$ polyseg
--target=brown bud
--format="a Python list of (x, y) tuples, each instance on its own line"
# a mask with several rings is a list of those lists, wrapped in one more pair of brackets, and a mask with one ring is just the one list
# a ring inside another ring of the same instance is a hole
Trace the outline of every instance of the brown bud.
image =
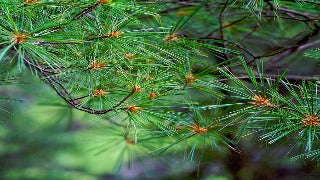
[(27, 38), (31, 35), (29, 35), (25, 33), (19, 34), (17, 33), (15, 34), (11, 32), (12, 37), (13, 35), (12, 42), (18, 43), (16, 44), (19, 44), (26, 41), (26, 37)]
[(24, 1), (24, 5), (28, 6), (26, 5), (37, 4), (38, 2), (38, 0), (26, 0)]
[(191, 127), (195, 133), (200, 134), (204, 134), (208, 132), (208, 129), (203, 127), (198, 126), (198, 125), (195, 124), (192, 126)]
[(177, 40), (178, 38), (177, 34), (175, 33), (172, 34), (162, 41), (164, 42), (164, 43)]
[(114, 31), (116, 32), (107, 33), (105, 36), (109, 38), (114, 37), (119, 38), (120, 36), (120, 31)]
[(98, 62), (94, 60), (92, 61), (91, 62), (91, 63), (88, 68), (91, 69), (92, 69), (96, 70), (101, 68), (106, 67), (106, 63), (104, 62)]
[(186, 83), (191, 83), (195, 82), (196, 79), (190, 70), (189, 74), (186, 75), (185, 78)]
[(98, 2), (99, 4), (110, 3), (113, 1), (111, 0), (98, 0)]
[(314, 115), (309, 115), (305, 116), (302, 120), (301, 118), (301, 123), (306, 126), (317, 126), (319, 121), (319, 117), (318, 117)]
[(261, 106), (269, 107), (273, 107), (275, 106), (271, 103), (270, 102), (271, 99), (269, 98), (270, 99), (265, 98), (260, 95), (255, 95), (254, 94), (253, 99), (255, 101), (251, 102), (248, 103)]
[(107, 93), (101, 89), (97, 89), (95, 90), (94, 91), (94, 95), (93, 93), (94, 97), (98, 97), (103, 96)]
[(157, 93), (154, 91), (150, 91), (148, 94), (148, 98), (151, 99), (153, 99), (157, 97)]
[(141, 87), (137, 85), (135, 86), (130, 90), (135, 93), (137, 92), (139, 92), (144, 88), (141, 88)]
[(133, 58), (135, 55), (131, 53), (127, 53), (129, 54), (125, 54), (124, 57), (124, 58), (129, 60), (133, 59)]
[(128, 104), (127, 110), (131, 112), (131, 113), (135, 113), (142, 110), (142, 108), (140, 107), (138, 107), (134, 104), (130, 104), (129, 106)]

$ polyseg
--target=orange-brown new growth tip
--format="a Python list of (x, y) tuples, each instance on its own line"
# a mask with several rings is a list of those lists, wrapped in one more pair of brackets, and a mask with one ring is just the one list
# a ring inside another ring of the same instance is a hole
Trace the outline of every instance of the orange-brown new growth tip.
[(177, 125), (179, 126), (175, 127), (177, 130), (181, 130), (185, 128), (185, 126), (181, 125)]
[(131, 53), (127, 53), (129, 54), (125, 54), (124, 57), (124, 58), (130, 60), (131, 58), (132, 60), (135, 55)]
[(175, 13), (180, 16), (182, 16), (189, 15), (193, 12), (189, 11), (179, 11)]
[(114, 37), (119, 38), (121, 33), (119, 32), (121, 31), (114, 31), (116, 32), (107, 33), (105, 36), (109, 38), (110, 38)]
[(134, 93), (139, 92), (144, 88), (139, 87), (141, 86), (135, 85), (137, 86), (135, 86), (130, 90)]
[(145, 81), (153, 78), (151, 77), (153, 76), (147, 75), (143, 77), (143, 81), (144, 79)]
[(253, 98), (254, 101), (252, 102), (248, 102), (251, 104), (262, 106), (269, 107), (273, 107), (275, 106), (271, 103), (270, 102), (271, 99), (270, 98), (268, 99), (264, 97), (263, 97), (260, 95), (254, 95)]
[(99, 4), (110, 3), (113, 1), (111, 0), (98, 0), (98, 2)]
[(135, 144), (135, 141), (132, 140), (127, 137), (125, 137), (125, 142), (128, 144)]
[(148, 98), (151, 99), (153, 99), (157, 97), (157, 93), (154, 91), (150, 91), (148, 94)]
[(186, 83), (193, 83), (196, 79), (192, 73), (193, 72), (188, 72), (190, 73), (186, 75), (185, 78)]
[(93, 93), (94, 97), (100, 97), (105, 95), (107, 93), (101, 89), (97, 89), (95, 90), (94, 91), (94, 95)]
[(306, 126), (317, 126), (319, 121), (319, 117), (318, 117), (314, 115), (309, 115), (305, 116), (302, 120), (301, 118), (301, 123)]
[(127, 110), (131, 112), (131, 113), (135, 113), (142, 110), (142, 108), (140, 107), (138, 107), (134, 104), (130, 104), (129, 106), (128, 104)]
[(24, 6), (25, 5), (35, 4), (38, 3), (38, 0), (25, 0), (24, 2)]
[(92, 63), (89, 65), (89, 69), (99, 69), (105, 67), (106, 67), (106, 63), (104, 62), (98, 62), (94, 60), (90, 62)]
[(178, 37), (176, 33), (174, 33), (172, 34), (162, 41), (165, 43), (170, 41), (174, 41), (178, 39)]
[(18, 43), (16, 44), (19, 44), (26, 41), (26, 37), (27, 38), (31, 35), (24, 33), (20, 34), (16, 33), (18, 34), (15, 34), (11, 32), (12, 37), (13, 35), (12, 42)]
[(192, 126), (191, 127), (195, 133), (200, 134), (204, 134), (208, 132), (208, 129), (203, 127), (198, 126), (198, 125), (195, 124)]

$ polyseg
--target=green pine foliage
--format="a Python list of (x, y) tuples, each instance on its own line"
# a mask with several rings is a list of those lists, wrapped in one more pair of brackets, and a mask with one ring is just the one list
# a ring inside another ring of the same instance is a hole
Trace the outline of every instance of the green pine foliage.
[[(320, 104), (319, 81), (304, 79), (298, 84), (288, 80), (285, 72), (272, 77), (266, 75), (264, 67), (265, 61), (260, 59), (254, 68), (244, 54), (235, 48), (238, 44), (234, 42), (225, 42), (222, 34), (222, 39), (194, 38), (180, 33), (197, 13), (202, 13), (199, 8), (190, 8), (171, 26), (166, 26), (157, 11), (166, 6), (166, 2), (137, 1), (85, 0), (78, 1), (60, 0), (5, 0), (0, 2), (0, 51), (1, 73), (4, 77), (0, 84), (17, 83), (15, 78), (5, 74), (29, 71), (51, 87), (70, 107), (86, 113), (95, 115), (98, 120), (99, 135), (95, 136), (105, 138), (95, 149), (96, 155), (118, 150), (119, 156), (115, 169), (119, 170), (122, 163), (130, 161), (144, 154), (161, 157), (164, 153), (182, 155), (185, 160), (201, 161), (207, 149), (220, 152), (230, 151), (241, 153), (242, 150), (237, 143), (243, 136), (254, 135), (270, 144), (281, 142), (290, 142), (293, 159), (306, 158), (318, 159), (320, 152), (319, 138), (320, 134)], [(310, 3), (309, 13), (315, 12), (319, 5), (313, 1), (299, 1), (293, 2), (278, 0), (268, 1), (258, 0), (225, 2), (221, 5), (231, 4), (235, 7), (239, 6), (253, 19), (260, 19), (267, 6), (275, 13), (282, 8), (292, 8), (298, 11), (301, 4)], [(304, 54), (310, 58), (319, 59), (319, 49), (313, 49)], [(204, 1), (199, 4), (205, 7), (210, 5), (211, 1)], [(212, 56), (219, 60), (215, 64), (208, 60)], [(0, 97), (1, 101), (17, 100), (13, 98)], [(209, 100), (204, 102), (197, 98), (205, 95)], [(240, 69), (242, 73), (233, 72), (232, 68)], [(243, 27), (242, 32), (249, 31)], [(105, 129), (109, 134), (104, 136)], [(110, 123), (103, 124), (104, 120)]]

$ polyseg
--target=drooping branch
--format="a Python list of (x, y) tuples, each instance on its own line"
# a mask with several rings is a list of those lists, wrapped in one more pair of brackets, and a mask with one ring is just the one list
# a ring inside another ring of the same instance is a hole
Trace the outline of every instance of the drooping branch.
[(320, 31), (320, 27), (317, 25), (315, 25), (315, 29), (310, 33), (306, 35), (301, 39), (293, 46), (284, 50), (284, 51), (275, 56), (266, 63), (267, 67), (269, 67), (270, 68), (275, 66), (275, 64), (276, 64), (283, 59), (293, 54), (294, 53), (299, 52), (311, 47), (315, 47), (320, 45), (320, 40), (312, 42), (309, 42), (310, 39), (318, 35)]
[[(105, 114), (112, 111), (118, 110), (117, 108), (121, 106), (126, 100), (134, 94), (134, 91), (132, 91), (126, 96), (117, 104), (111, 108), (110, 109), (100, 110), (96, 110), (89, 107), (83, 106), (77, 102), (79, 98), (76, 98), (72, 97), (65, 87), (59, 81), (56, 77), (52, 76), (54, 73), (43, 68), (31, 62), (26, 58), (24, 56), (24, 62), (26, 66), (32, 69), (36, 69), (47, 83), (49, 85), (53, 88), (60, 97), (72, 107), (85, 112), (92, 114)], [(90, 95), (88, 95), (84, 97), (88, 97)]]

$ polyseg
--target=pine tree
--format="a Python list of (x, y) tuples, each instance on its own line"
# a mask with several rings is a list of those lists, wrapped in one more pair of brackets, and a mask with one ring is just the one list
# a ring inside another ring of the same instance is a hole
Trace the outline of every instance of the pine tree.
[[(162, 1), (62, 0), (5, 0), (0, 2), (0, 73), (5, 77), (1, 83), (15, 83), (15, 78), (10, 75), (28, 72), (43, 81), (69, 106), (64, 108), (77, 113), (83, 112), (94, 115), (103, 121), (109, 122), (108, 126), (100, 125), (103, 132), (106, 128), (113, 143), (96, 149), (97, 154), (113, 151), (115, 147), (120, 154), (116, 169), (120, 168), (121, 164), (144, 153), (161, 158), (166, 153), (180, 156), (179, 152), (184, 152), (183, 159), (200, 162), (212, 151), (241, 153), (242, 149), (238, 142), (243, 136), (252, 135), (271, 144), (287, 140), (292, 146), (291, 159), (310, 158), (317, 162), (319, 155), (320, 117), (319, 76), (302, 76), (289, 74), (281, 65), (287, 65), (286, 57), (302, 52), (301, 58), (311, 58), (318, 64), (319, 55), (319, 13), (320, 4), (316, 1), (259, 0), (255, 1), (184, 1), (180, 2)], [(285, 20), (297, 22), (297, 29), (308, 28), (293, 36), (286, 32)], [(272, 28), (274, 22), (285, 28), (276, 29), (272, 37), (266, 37), (266, 33), (257, 29)], [(267, 42), (261, 50), (256, 48), (251, 36), (263, 39)], [(213, 9), (219, 10), (218, 19), (205, 18)], [(238, 13), (244, 15), (239, 19), (225, 14)], [(213, 31), (204, 24), (213, 22), (215, 27)], [(12, 98), (0, 97), (2, 101), (19, 101)], [(203, 24), (193, 21), (194, 17), (203, 19)], [(205, 101), (198, 96), (205, 97), (210, 100)], [(161, 14), (168, 14), (163, 20)], [(231, 36), (236, 33), (240, 35)]]

